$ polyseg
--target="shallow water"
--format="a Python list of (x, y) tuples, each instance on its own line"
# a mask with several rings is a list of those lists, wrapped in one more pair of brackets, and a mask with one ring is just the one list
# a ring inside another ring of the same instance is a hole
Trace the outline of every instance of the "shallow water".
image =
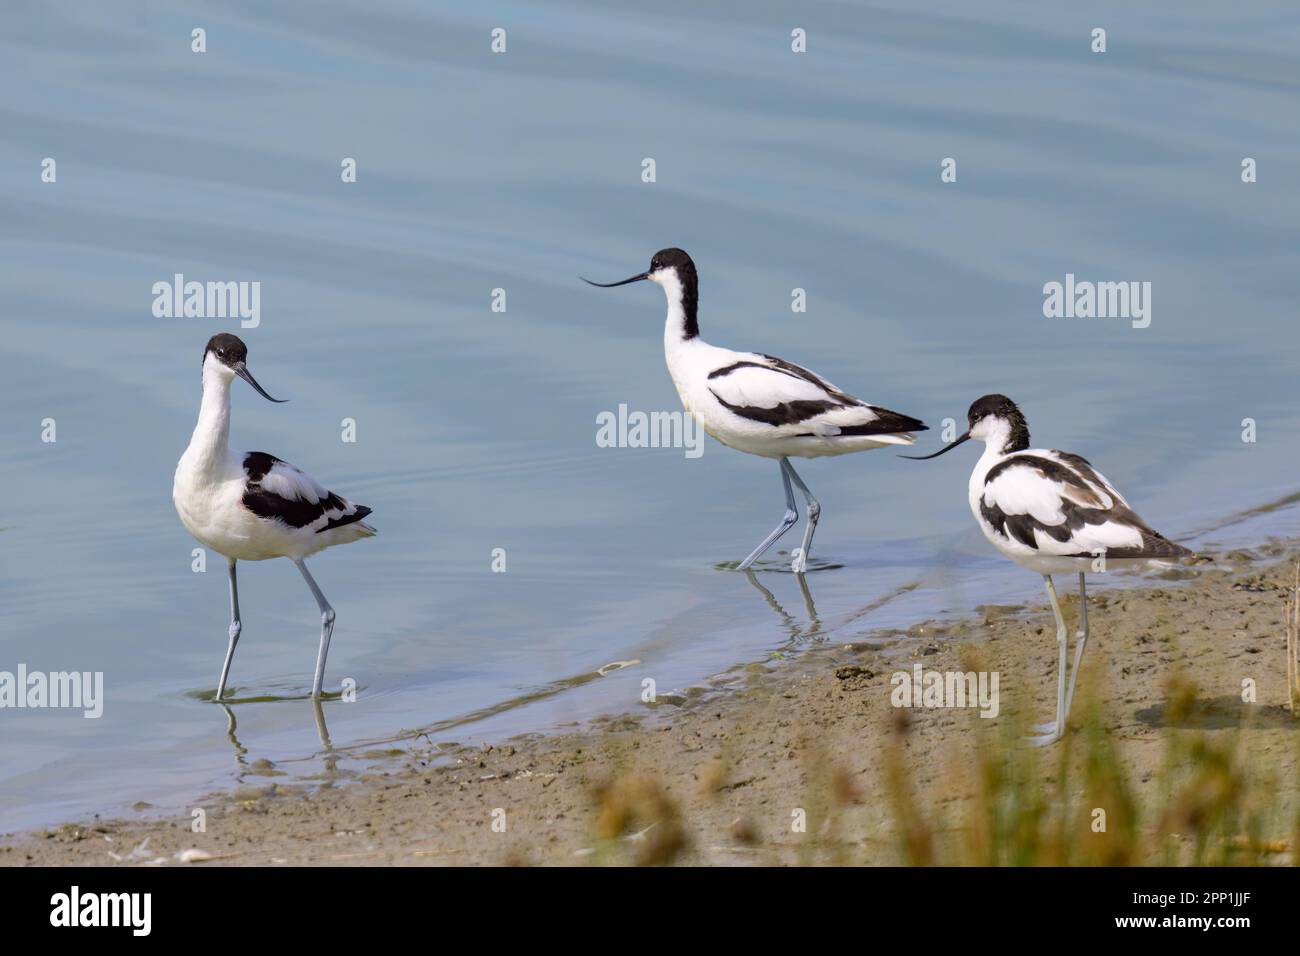
[[(308, 690), (317, 639), (315, 603), (287, 561), (240, 566), (244, 634), (232, 674), (238, 697), (285, 699), (236, 704), (238, 748), (210, 701), (226, 640), (226, 582), (219, 555), (199, 574), (170, 500), (171, 475), (197, 414), (201, 346), (214, 331), (235, 330), (250, 344), (250, 367), (283, 407), (236, 389), (232, 440), (291, 460), (337, 491), (372, 507), (381, 536), (320, 555), (311, 566), (339, 614), (327, 678), (357, 680), (359, 701), (324, 705), (332, 745), (346, 748), (428, 729), (437, 741), (544, 729), (638, 702), (644, 678), (678, 689), (800, 639), (840, 640), (981, 603), (1034, 596), (1038, 579), (997, 559), (977, 535), (964, 500), (974, 449), (921, 465), (884, 451), (799, 466), (825, 508), (815, 547), (815, 624), (792, 574), (727, 572), (782, 514), (777, 466), (709, 443), (695, 461), (678, 449), (597, 448), (598, 413), (676, 407), (661, 351), (663, 296), (649, 285), (596, 291), (575, 276), (611, 280), (642, 270), (659, 246), (686, 247), (702, 269), (701, 327), (707, 340), (799, 360), (861, 397), (927, 419), (937, 429), (985, 391), (1007, 392), (1025, 408), (1037, 442), (1080, 452), (1104, 470), (1152, 525), (1194, 547), (1300, 533), (1294, 504), (1216, 529), (1226, 518), (1296, 492), (1296, 410), (1300, 115), (1300, 21), (1288, 4), (1185, 4), (1159, 15), (1114, 4), (1051, 12), (1029, 3), (805, 4), (794, 18), (779, 4), (498, 4), (488, 11), (414, 2), (231, 3), (20, 4), (0, 40), (0, 234), (2, 270), (0, 669), (104, 671), (107, 701), (98, 721), (71, 711), (0, 711), (0, 831), (148, 802), (176, 808), (261, 757), (310, 774), (322, 748)], [(180, 273), (193, 280), (261, 282), (261, 324), (246, 331), (221, 318), (154, 318), (152, 285)], [(1043, 318), (1043, 286), (1066, 277), (1152, 282), (1152, 321)], [(1106, 26), (1109, 52), (1090, 54), (1088, 32)], [(808, 54), (789, 52), (793, 26), (808, 30)], [(192, 27), (207, 29), (209, 53), (189, 52)], [(492, 27), (507, 28), (507, 54), (489, 52)], [(340, 183), (341, 158), (358, 159), (358, 182)], [(1240, 182), (1242, 157), (1258, 160), (1259, 182)], [(942, 158), (957, 158), (957, 183), (938, 181)], [(39, 181), (41, 158), (57, 159), (57, 183)], [(656, 159), (657, 183), (640, 182), (642, 158)], [(794, 287), (807, 289), (807, 313), (790, 311)], [(492, 289), (507, 290), (507, 311), (491, 311)], [(1258, 441), (1242, 442), (1242, 419), (1256, 420)], [(344, 417), (357, 422), (357, 442), (340, 440)], [(491, 572), (494, 548), (505, 548), (507, 572)], [(40, 441), (45, 418), (56, 420), (57, 442)], [(613, 661), (640, 662), (590, 680)]]

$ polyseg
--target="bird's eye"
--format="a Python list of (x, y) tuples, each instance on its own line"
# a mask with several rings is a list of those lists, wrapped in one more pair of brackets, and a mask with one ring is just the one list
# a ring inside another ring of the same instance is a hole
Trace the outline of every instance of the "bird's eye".
[(217, 350), (217, 354), (220, 356), (224, 357), (225, 353), (225, 349), (223, 348)]

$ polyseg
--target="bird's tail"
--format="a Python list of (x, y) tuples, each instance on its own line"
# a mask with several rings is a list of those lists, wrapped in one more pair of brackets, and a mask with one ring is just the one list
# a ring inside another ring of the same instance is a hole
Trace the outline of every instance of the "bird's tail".
[(363, 520), (373, 512), (370, 507), (362, 505), (354, 505), (354, 510), (339, 518), (333, 519), (329, 527), (322, 530), (343, 530), (352, 536), (346, 540), (353, 540), (376, 535), (378, 530)]
[(377, 535), (377, 529), (372, 526), (363, 520), (371, 514), (372, 510), (370, 507), (358, 504), (356, 512), (356, 519), (353, 524), (357, 531), (359, 537), (370, 537)]
[(883, 445), (911, 445), (915, 443), (915, 438), (911, 433), (902, 432), (900, 433), (888, 433), (872, 435), (871, 437)]

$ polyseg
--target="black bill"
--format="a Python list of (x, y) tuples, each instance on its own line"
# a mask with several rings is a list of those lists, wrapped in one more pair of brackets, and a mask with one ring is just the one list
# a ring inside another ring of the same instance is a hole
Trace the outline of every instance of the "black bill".
[(241, 361), (238, 365), (234, 366), (234, 371), (238, 376), (249, 384), (262, 396), (272, 402), (281, 403), (287, 402), (288, 400), (275, 399), (267, 393), (253, 377), (246, 367)]
[(585, 282), (591, 285), (604, 288), (614, 287), (632, 283), (638, 281), (646, 280), (650, 277), (648, 272), (632, 276), (626, 279), (609, 283), (600, 283), (585, 279), (585, 277), (579, 277)]
[(968, 431), (955, 439), (953, 442), (936, 452), (925, 456), (916, 456), (900, 455), (899, 457), (915, 460), (926, 460), (935, 458), (948, 452), (967, 441), (971, 438), (970, 432)]

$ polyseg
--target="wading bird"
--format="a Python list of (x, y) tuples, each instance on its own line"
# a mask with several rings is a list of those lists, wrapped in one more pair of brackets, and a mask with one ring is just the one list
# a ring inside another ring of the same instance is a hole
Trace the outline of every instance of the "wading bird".
[(860, 401), (801, 366), (767, 354), (734, 351), (710, 345), (700, 338), (697, 318), (698, 280), (695, 264), (686, 252), (672, 247), (654, 254), (648, 271), (611, 284), (582, 280), (604, 289), (649, 279), (663, 288), (668, 302), (663, 343), (668, 369), (686, 411), (696, 416), (706, 431), (723, 444), (743, 452), (778, 460), (787, 510), (778, 525), (737, 567), (745, 571), (799, 519), (791, 482), (805, 498), (808, 518), (801, 545), (791, 564), (797, 574), (806, 571), (808, 554), (822, 508), (790, 463), (789, 457), (811, 458), (844, 454), (891, 445), (913, 445), (912, 433), (928, 428), (920, 420)]
[(311, 696), (320, 697), (335, 613), (308, 570), (304, 560), (322, 549), (374, 535), (377, 531), (362, 520), (372, 512), (329, 491), (295, 466), (264, 452), (233, 453), (229, 448), (230, 388), (235, 377), (240, 377), (266, 399), (277, 403), (257, 382), (246, 368), (247, 348), (238, 337), (224, 332), (209, 339), (202, 360), (202, 399), (197, 425), (174, 475), (173, 501), (183, 525), (201, 543), (228, 558), (231, 617), (228, 646), (217, 690), (217, 700), (224, 698), (231, 663), (242, 628), (239, 609), (236, 570), (237, 560), (258, 561), (287, 556), (296, 565), (320, 608), (322, 629)]
[[(969, 480), (969, 504), (982, 533), (1002, 554), (1026, 568), (1042, 574), (1056, 622), (1059, 653), (1056, 722), (1035, 727), (1041, 735), (1031, 739), (1038, 744), (1054, 743), (1063, 735), (1088, 634), (1085, 573), (1091, 569), (1159, 567), (1193, 553), (1145, 525), (1115, 488), (1081, 456), (1056, 450), (1030, 449), (1027, 423), (1019, 408), (1007, 397), (993, 393), (982, 397), (968, 408), (968, 430), (942, 449), (927, 456), (901, 456), (921, 460), (936, 458), (972, 438), (985, 442), (985, 449)], [(1076, 652), (1066, 689), (1068, 635), (1051, 574), (1077, 572), (1079, 585), (1079, 617)]]

